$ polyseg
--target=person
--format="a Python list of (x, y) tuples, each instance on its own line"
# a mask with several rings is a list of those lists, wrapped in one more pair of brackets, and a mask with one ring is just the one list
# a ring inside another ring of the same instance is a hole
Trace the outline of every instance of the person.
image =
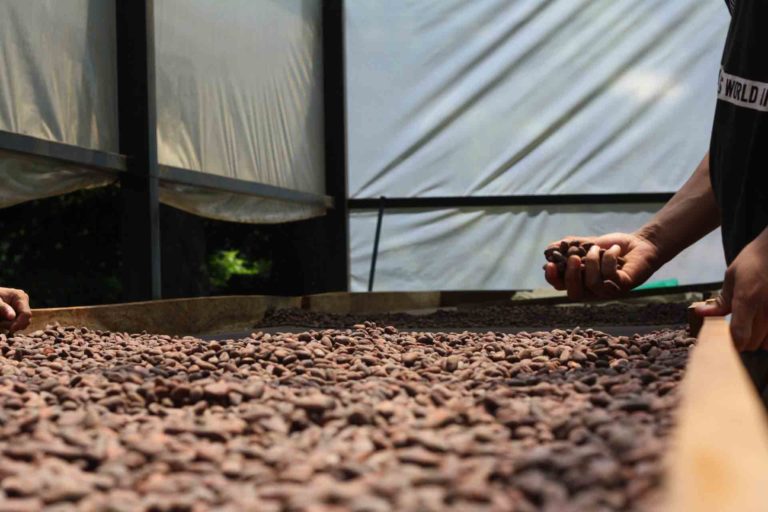
[[(768, 48), (768, 33), (761, 25), (762, 20), (768, 19), (768, 2), (753, 0), (726, 0), (731, 20), (723, 54), (718, 82), (713, 82), (713, 92), (717, 85), (717, 101), (709, 150), (690, 178), (666, 205), (646, 224), (634, 233), (614, 233), (596, 237), (569, 237), (593, 243), (582, 269), (577, 255), (567, 261), (564, 278), (560, 277), (553, 262), (545, 265), (545, 279), (556, 288), (566, 290), (571, 299), (609, 298), (628, 291), (644, 282), (660, 267), (703, 236), (720, 226), (727, 267), (721, 293), (715, 303), (699, 307), (697, 311), (701, 316), (732, 314), (730, 327), (733, 339), (752, 377), (768, 398), (768, 251), (768, 111), (768, 60), (760, 49)], [(626, 259), (623, 268), (616, 265), (619, 255)], [(599, 248), (607, 249), (601, 262)]]
[(12, 333), (24, 329), (29, 326), (32, 316), (29, 303), (29, 297), (24, 291), (17, 289), (0, 287), (0, 330), (7, 331)]

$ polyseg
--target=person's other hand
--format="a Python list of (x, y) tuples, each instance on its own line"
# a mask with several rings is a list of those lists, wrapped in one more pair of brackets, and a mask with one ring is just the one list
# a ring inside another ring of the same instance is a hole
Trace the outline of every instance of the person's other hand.
[(702, 316), (724, 316), (732, 313), (730, 328), (735, 347), (740, 351), (753, 351), (761, 348), (768, 349), (768, 252), (768, 243), (765, 233), (744, 248), (726, 270), (721, 294), (714, 303), (699, 305), (695, 312)]
[[(547, 263), (545, 267), (545, 279), (557, 290), (567, 290), (569, 299), (575, 300), (616, 298), (646, 281), (659, 268), (659, 250), (652, 242), (637, 234), (613, 233), (597, 237), (567, 237), (565, 241), (578, 240), (584, 243), (589, 242), (595, 244), (589, 251), (583, 264), (578, 256), (568, 257), (564, 278), (560, 276), (554, 263)], [(618, 256), (624, 257), (625, 262), (622, 268), (618, 268)], [(606, 250), (601, 261), (599, 254), (601, 248)], [(560, 242), (551, 243), (549, 247), (558, 247)]]
[(12, 333), (25, 328), (29, 325), (32, 317), (29, 302), (29, 297), (24, 291), (11, 288), (0, 288), (0, 329), (7, 330)]

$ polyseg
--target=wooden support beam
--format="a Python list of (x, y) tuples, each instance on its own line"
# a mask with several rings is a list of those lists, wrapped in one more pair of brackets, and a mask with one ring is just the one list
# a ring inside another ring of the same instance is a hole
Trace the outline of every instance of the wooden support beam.
[(721, 512), (725, 511), (762, 512), (768, 509), (768, 427), (765, 411), (745, 370), (734, 348), (728, 323), (721, 317), (705, 319), (695, 347), (692, 352), (681, 390), (682, 401), (678, 416), (678, 426), (673, 438), (668, 460), (667, 502), (660, 510), (675, 512)]

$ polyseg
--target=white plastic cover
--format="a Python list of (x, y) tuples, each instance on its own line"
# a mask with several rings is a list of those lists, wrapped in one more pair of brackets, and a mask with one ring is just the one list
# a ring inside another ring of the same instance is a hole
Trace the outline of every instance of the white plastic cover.
[(315, 217), (324, 213), (324, 209), (318, 206), (257, 197), (189, 186), (160, 182), (160, 196), (161, 202), (190, 213), (223, 221), (266, 224), (300, 220)]
[[(707, 150), (715, 100), (718, 64), (729, 18), (723, 2), (694, 0), (517, 0), (421, 0), (358, 0), (346, 3), (346, 24), (350, 197), (440, 196), (648, 192), (673, 192), (684, 182)], [(593, 223), (610, 217), (612, 229), (635, 230), (650, 214), (614, 212), (615, 207), (597, 207), (594, 213), (554, 206), (528, 214), (462, 210), (386, 216), (382, 240), (382, 266), (376, 277), (376, 289), (525, 288), (545, 285), (538, 272), (532, 274), (530, 265), (539, 261), (544, 243), (568, 234), (599, 233)], [(352, 216), (353, 289), (360, 290), (367, 279), (372, 247), (371, 212)], [(698, 263), (695, 274), (673, 262), (670, 272), (682, 281), (721, 280), (723, 263), (706, 267)], [(515, 262), (496, 266), (500, 249), (515, 254)], [(429, 246), (413, 237), (413, 231), (429, 234)], [(698, 256), (715, 247), (704, 245), (692, 251)], [(474, 253), (479, 246), (486, 258)]]
[[(378, 291), (411, 290), (512, 289), (535, 289), (547, 286), (540, 267), (544, 264), (543, 248), (566, 234), (595, 235), (637, 228), (650, 218), (654, 210), (652, 204), (614, 207), (562, 207), (555, 210), (541, 207), (491, 208), (487, 210), (458, 209), (411, 212), (396, 211), (387, 213), (383, 221), (374, 287)], [(722, 280), (725, 267), (719, 229), (684, 252), (654, 275), (651, 281), (674, 278), (682, 284), (716, 282)], [(352, 290), (367, 290), (377, 212), (358, 212), (351, 217)]]
[(717, 71), (729, 15), (722, 2), (694, 0), (596, 0), (474, 0), (389, 1), (361, 0), (346, 3), (350, 197), (537, 194), (675, 190), (699, 161), (707, 147), (716, 92)]
[[(322, 62), (320, 0), (231, 0), (223, 4), (218, 0), (162, 0), (156, 3), (156, 64), (159, 160), (161, 164), (320, 194), (324, 193)], [(164, 185), (161, 198), (165, 202), (205, 216), (245, 222), (272, 222), (294, 220), (324, 213), (324, 209), (215, 192)]]
[[(1, 0), (0, 5), (0, 129), (53, 141), (95, 149), (113, 152), (118, 150), (115, 57), (116, 49), (114, 0)], [(40, 159), (32, 159), (5, 153), (0, 156), (0, 207), (90, 186), (99, 185), (114, 179), (100, 172)]]
[(113, 173), (81, 168), (77, 166), (70, 165), (47, 159), (0, 151), (0, 209), (27, 201), (70, 192), (82, 189), (108, 185), (115, 181), (116, 177)]

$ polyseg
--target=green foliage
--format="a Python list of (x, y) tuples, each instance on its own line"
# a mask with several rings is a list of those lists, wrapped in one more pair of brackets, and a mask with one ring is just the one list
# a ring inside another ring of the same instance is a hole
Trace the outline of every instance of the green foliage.
[(228, 283), (232, 276), (254, 276), (268, 274), (271, 268), (271, 262), (265, 259), (253, 261), (249, 261), (240, 256), (240, 251), (236, 249), (230, 250), (218, 250), (209, 257), (208, 271), (212, 285), (217, 288), (224, 288)]
[[(119, 186), (108, 186), (29, 202), (0, 210), (0, 286), (22, 288), (30, 294), (33, 307), (54, 307), (113, 303), (123, 301), (123, 283), (121, 232), (122, 203)], [(175, 224), (165, 230), (163, 254), (168, 259), (163, 262), (164, 296), (188, 296), (269, 293), (274, 274), (271, 263), (272, 258), (270, 230), (266, 227), (202, 219), (201, 230), (189, 229), (194, 222)], [(167, 207), (161, 218), (171, 209)]]

